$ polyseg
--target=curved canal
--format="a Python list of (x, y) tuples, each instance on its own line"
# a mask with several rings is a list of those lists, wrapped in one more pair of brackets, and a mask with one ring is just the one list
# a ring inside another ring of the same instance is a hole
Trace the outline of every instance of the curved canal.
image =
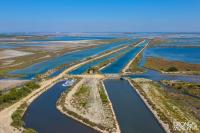
[(66, 81), (62, 81), (56, 84), (44, 93), (31, 103), (24, 115), (25, 127), (35, 129), (37, 132), (42, 133), (67, 133), (65, 132), (74, 133), (96, 133), (96, 131), (72, 119), (61, 113), (56, 107), (56, 103), (62, 92), (69, 88), (67, 88), (62, 86), (62, 84)]

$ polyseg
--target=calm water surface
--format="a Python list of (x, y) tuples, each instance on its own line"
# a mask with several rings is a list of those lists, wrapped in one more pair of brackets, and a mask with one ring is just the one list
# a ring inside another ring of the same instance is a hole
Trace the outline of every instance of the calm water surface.
[(164, 131), (160, 124), (157, 121), (150, 110), (148, 109), (142, 100), (136, 92), (128, 82), (129, 81), (123, 80), (105, 80), (104, 83), (109, 96), (112, 102), (115, 113), (121, 129), (122, 133), (164, 133)]
[(68, 88), (62, 86), (62, 84), (66, 81), (62, 81), (56, 84), (47, 91), (40, 96), (35, 100), (33, 101), (25, 113), (24, 117), (25, 125), (26, 128), (32, 128), (39, 132), (40, 133), (96, 133), (96, 131), (62, 114), (61, 112), (56, 109), (56, 103), (62, 92), (63, 92)]
[(85, 72), (90, 68), (100, 64), (101, 63), (114, 57), (115, 57), (129, 49), (130, 48), (126, 48), (126, 49), (121, 50), (115, 53), (105, 57), (98, 60), (93, 61), (82, 66), (70, 72), (70, 74), (81, 74)]
[(164, 58), (170, 60), (186, 62), (196, 64), (200, 64), (200, 47), (198, 48), (180, 48), (182, 47), (178, 48), (173, 47), (175, 48), (170, 47), (172, 48), (160, 47), (153, 47), (155, 48), (150, 48), (146, 49), (144, 53), (146, 57), (149, 57), (150, 56)]
[(112, 73), (116, 73), (114, 74), (119, 73), (120, 73), (123, 68), (127, 65), (129, 61), (135, 57), (147, 43), (147, 41), (144, 41), (146, 42), (139, 44), (141, 45), (133, 48), (123, 56), (119, 58), (111, 64), (100, 71), (105, 74)]

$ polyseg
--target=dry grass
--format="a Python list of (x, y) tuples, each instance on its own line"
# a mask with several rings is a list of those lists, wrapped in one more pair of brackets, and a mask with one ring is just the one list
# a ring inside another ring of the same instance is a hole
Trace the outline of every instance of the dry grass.
[(166, 60), (161, 58), (151, 57), (149, 57), (146, 62), (144, 66), (150, 69), (159, 70), (157, 71), (172, 72), (184, 72), (199, 73), (200, 71), (200, 64), (193, 64), (177, 61)]
[(200, 130), (200, 121), (193, 112), (191, 112), (192, 106), (194, 109), (195, 105), (199, 106), (200, 100), (177, 93), (167, 91), (160, 87), (157, 83), (150, 80), (142, 79), (136, 79), (135, 78), (134, 83), (138, 87), (136, 87), (139, 91), (145, 98), (152, 107), (157, 113), (160, 118), (164, 123), (168, 124), (172, 132), (183, 132), (175, 130), (175, 122), (181, 122), (179, 123), (188, 122), (193, 122), (195, 126), (184, 132), (193, 133), (198, 133)]
[(150, 43), (149, 47), (151, 47), (162, 44), (170, 42), (168, 41), (170, 40), (166, 40), (161, 38), (155, 38), (151, 40)]

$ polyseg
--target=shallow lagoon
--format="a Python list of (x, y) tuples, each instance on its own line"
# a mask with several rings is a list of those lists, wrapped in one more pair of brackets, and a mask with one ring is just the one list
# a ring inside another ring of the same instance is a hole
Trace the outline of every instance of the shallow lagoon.
[(84, 50), (68, 53), (67, 53), (63, 55), (46, 61), (34, 64), (26, 68), (17, 70), (10, 73), (11, 74), (20, 74), (24, 75), (26, 79), (31, 79), (35, 77), (37, 75), (45, 72), (50, 69), (52, 69), (61, 65), (66, 64), (70, 64), (76, 61), (79, 61), (91, 56), (95, 56), (96, 55), (104, 52), (113, 48), (121, 46), (129, 43), (129, 41), (119, 41), (121, 42), (116, 42), (109, 44), (101, 45), (97, 47)]
[(186, 62), (196, 64), (200, 64), (200, 47), (198, 48), (189, 48), (179, 47), (181, 48), (173, 47), (174, 48), (170, 47), (169, 48), (163, 47), (152, 47), (154, 48), (150, 48), (146, 49), (144, 53), (145, 57), (145, 58), (150, 56), (164, 58), (170, 60)]

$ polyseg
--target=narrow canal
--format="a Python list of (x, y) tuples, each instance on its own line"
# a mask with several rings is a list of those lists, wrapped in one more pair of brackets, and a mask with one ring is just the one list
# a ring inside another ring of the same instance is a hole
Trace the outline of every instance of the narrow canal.
[(114, 57), (117, 58), (116, 56), (120, 56), (119, 55), (124, 53), (125, 52), (129, 50), (129, 46), (128, 48), (126, 48), (117, 52), (102, 58), (91, 62), (84, 65), (70, 72), (69, 74), (73, 74), (74, 75), (78, 74), (82, 74), (88, 70), (90, 68), (98, 65), (105, 61), (110, 59)]
[(96, 133), (96, 131), (64, 115), (59, 111), (58, 111), (56, 107), (56, 103), (62, 92), (69, 88), (67, 88), (62, 86), (62, 84), (66, 81), (62, 81), (56, 84), (47, 91), (40, 96), (35, 100), (33, 101), (25, 113), (24, 117), (25, 125), (26, 128), (30, 128), (34, 129), (40, 133)]
[(165, 132), (152, 113), (146, 106), (142, 100), (136, 92), (129, 83), (128, 81), (124, 80), (118, 80), (110, 79), (104, 81), (105, 86), (111, 101), (113, 105), (114, 110), (121, 129), (122, 133), (163, 133)]
[(103, 73), (106, 74), (111, 74), (111, 73), (113, 74), (120, 73), (123, 68), (127, 65), (129, 61), (135, 57), (142, 49), (143, 48), (148, 44), (148, 41), (144, 41), (144, 42), (139, 45), (140, 46), (134, 47), (128, 52), (123, 56), (119, 58), (115, 61), (100, 71)]

